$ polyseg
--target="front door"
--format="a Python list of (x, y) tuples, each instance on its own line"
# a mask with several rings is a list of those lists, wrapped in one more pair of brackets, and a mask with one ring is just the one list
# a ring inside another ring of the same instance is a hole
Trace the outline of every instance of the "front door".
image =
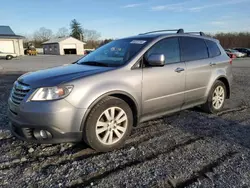
[(146, 58), (152, 54), (164, 54), (166, 61), (165, 66), (161, 67), (151, 67), (147, 65), (147, 62), (144, 63), (146, 64), (143, 70), (142, 93), (142, 102), (143, 115), (147, 115), (156, 113), (160, 113), (165, 111), (176, 110), (180, 109), (184, 102), (185, 80), (185, 63), (180, 62), (179, 38), (175, 37), (171, 38), (164, 39), (155, 44), (145, 55)]

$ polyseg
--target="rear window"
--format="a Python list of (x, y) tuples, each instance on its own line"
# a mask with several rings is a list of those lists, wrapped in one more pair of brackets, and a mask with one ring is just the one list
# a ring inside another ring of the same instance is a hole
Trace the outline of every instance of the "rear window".
[(221, 54), (220, 50), (218, 46), (215, 42), (208, 40), (206, 40), (206, 42), (208, 49), (209, 53), (209, 57), (215, 57), (220, 55)]
[(181, 57), (182, 61), (191, 61), (195, 60), (204, 59), (208, 58), (208, 54), (207, 47), (204, 40), (202, 39), (190, 37), (182, 37), (180, 38), (181, 50)]

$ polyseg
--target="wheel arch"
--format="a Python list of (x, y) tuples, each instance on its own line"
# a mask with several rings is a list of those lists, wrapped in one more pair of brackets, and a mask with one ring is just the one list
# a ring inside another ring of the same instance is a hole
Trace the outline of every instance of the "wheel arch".
[(218, 80), (224, 83), (224, 84), (226, 88), (226, 94), (227, 92), (226, 98), (229, 99), (231, 94), (230, 95), (231, 91), (231, 90), (229, 82), (227, 78), (223, 76), (220, 77), (216, 79)]
[(139, 121), (140, 111), (140, 110), (139, 106), (134, 97), (130, 94), (126, 92), (122, 91), (110, 91), (112, 92), (108, 92), (100, 96), (96, 99), (89, 105), (88, 109), (84, 115), (84, 117), (83, 117), (80, 129), (80, 131), (83, 131), (84, 129), (85, 123), (88, 116), (92, 108), (99, 102), (104, 98), (108, 96), (116, 97), (121, 99), (125, 101), (128, 104), (132, 111), (133, 115), (133, 121), (134, 119), (133, 127), (135, 127)]

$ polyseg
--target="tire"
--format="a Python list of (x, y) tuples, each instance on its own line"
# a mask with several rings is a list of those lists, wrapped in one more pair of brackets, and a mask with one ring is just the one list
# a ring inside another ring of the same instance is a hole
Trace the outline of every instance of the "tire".
[(83, 132), (83, 138), (86, 143), (91, 147), (96, 150), (101, 152), (105, 152), (113, 150), (121, 147), (124, 143), (126, 139), (130, 134), (132, 128), (133, 122), (133, 117), (132, 110), (126, 102), (119, 98), (108, 96), (103, 99), (91, 109), (86, 121)]
[(6, 60), (11, 60), (13, 57), (14, 56), (8, 55), (6, 56)]
[[(208, 113), (212, 113), (215, 114), (219, 112), (223, 109), (225, 102), (226, 97), (227, 95), (227, 91), (224, 83), (218, 80), (216, 80), (212, 88), (211, 89), (206, 103), (201, 106), (204, 111)], [(216, 94), (216, 89), (218, 94), (219, 93), (220, 93), (218, 97)], [(223, 94), (218, 91), (222, 91), (223, 89)], [(214, 101), (219, 101), (221, 102), (216, 102)]]

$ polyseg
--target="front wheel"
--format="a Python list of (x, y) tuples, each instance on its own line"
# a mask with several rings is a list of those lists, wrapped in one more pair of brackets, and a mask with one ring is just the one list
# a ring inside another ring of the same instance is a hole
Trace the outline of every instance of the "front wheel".
[(126, 139), (129, 135), (131, 131), (133, 123), (133, 115), (131, 110), (128, 104), (124, 101), (119, 98), (113, 97), (107, 97), (102, 99), (98, 104), (94, 106), (89, 115), (87, 119), (83, 134), (84, 139), (87, 144), (94, 149), (98, 151), (105, 152), (113, 150), (122, 146)]
[(217, 113), (221, 111), (223, 109), (226, 97), (226, 88), (223, 82), (217, 80), (213, 86), (209, 94), (207, 101), (203, 106), (202, 104), (202, 108), (205, 112), (212, 113)]
[(13, 57), (11, 55), (7, 55), (6, 58), (6, 60), (11, 60)]

